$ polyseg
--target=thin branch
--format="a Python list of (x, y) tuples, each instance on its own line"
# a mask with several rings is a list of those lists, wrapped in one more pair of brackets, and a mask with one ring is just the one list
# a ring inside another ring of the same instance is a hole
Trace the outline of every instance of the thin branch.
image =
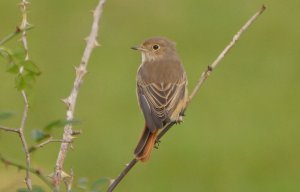
[(258, 17), (260, 15), (265, 11), (266, 7), (265, 5), (262, 5), (261, 9), (252, 16), (242, 27), (234, 36), (232, 40), (225, 48), (217, 58), (212, 64), (208, 66), (206, 71), (202, 73), (198, 81), (198, 82), (193, 91), (189, 97), (189, 102), (190, 102), (199, 90), (202, 85), (207, 78), (211, 73), (217, 66), (224, 57), (231, 49), (239, 39), (243, 32), (247, 30), (247, 29)]
[[(80, 64), (76, 69), (76, 75), (74, 83), (72, 90), (70, 94), (64, 101), (67, 106), (67, 110), (66, 117), (67, 120), (72, 120), (74, 115), (75, 107), (81, 83), (82, 85), (84, 75), (87, 73), (87, 67), (90, 56), (94, 48), (98, 46), (97, 39), (99, 27), (99, 21), (101, 17), (104, 3), (105, 3), (105, 0), (100, 0), (97, 6), (93, 12), (93, 22), (90, 34), (87, 40), (87, 42)], [(68, 123), (64, 128), (63, 140), (67, 142), (61, 144), (60, 150), (57, 158), (54, 175), (53, 176), (53, 182), (55, 186), (58, 192), (60, 181), (61, 183), (62, 176), (61, 174), (63, 169), (64, 161), (70, 145), (73, 139), (72, 132), (73, 134), (72, 125)]]
[(127, 174), (135, 165), (138, 161), (136, 158), (133, 158), (129, 164), (127, 164), (125, 168), (115, 180), (111, 180), (113, 181), (111, 182), (109, 188), (108, 187), (107, 192), (112, 192), (115, 188)]
[[(187, 108), (189, 104), (205, 81), (211, 73), (230, 50), (234, 45), (238, 39), (239, 39), (243, 32), (247, 30), (247, 29), (258, 17), (261, 14), (265, 11), (266, 7), (267, 6), (263, 5), (258, 12), (253, 15), (246, 23), (237, 33), (233, 38), (231, 42), (225, 48), (213, 63), (207, 67), (207, 68), (201, 75), (197, 83), (190, 96), (189, 97), (188, 103), (186, 107)], [(107, 191), (108, 192), (112, 192), (115, 188), (127, 174), (138, 161), (134, 157), (131, 161), (125, 168), (117, 178), (112, 182)], [(159, 134), (157, 138), (158, 143), (159, 141), (162, 137), (163, 137), (166, 132), (170, 130), (171, 127), (175, 124), (177, 124), (175, 122), (171, 122), (166, 125), (165, 126)]]
[(23, 91), (21, 92), (24, 100), (24, 110), (22, 119), (18, 134), (19, 134), (20, 140), (21, 138), (22, 143), (26, 158), (26, 165), (27, 169), (26, 170), (26, 174), (25, 181), (27, 186), (30, 191), (32, 190), (32, 185), (29, 172), (30, 172), (30, 154), (28, 149), (28, 145), (26, 141), (26, 139), (24, 135), (24, 129), (27, 118), (28, 111), (29, 107), (27, 97), (25, 91)]
[(57, 142), (58, 142), (62, 143), (67, 142), (61, 139), (53, 139), (53, 137), (51, 137), (49, 138), (43, 142), (39, 144), (32, 146), (29, 148), (29, 153), (31, 153), (36, 150), (43, 147), (48, 144), (50, 143)]
[(13, 132), (18, 133), (19, 131), (19, 130), (15, 128), (11, 128), (4, 126), (0, 125), (0, 130), (1, 130), (9, 132)]
[(24, 31), (27, 31), (33, 28), (33, 26), (31, 25), (29, 25), (24, 28), (16, 27), (16, 30), (13, 32), (9, 34), (0, 40), (0, 45), (1, 45), (7, 42), (11, 39), (15, 37)]
[[(19, 130), (19, 136), (22, 142), (22, 143), (26, 158), (26, 173), (25, 182), (30, 192), (32, 189), (32, 185), (30, 175), (30, 154), (28, 149), (28, 145), (24, 134), (24, 129), (27, 118), (28, 112), (29, 107), (28, 100), (25, 90), (22, 90), (21, 92), (24, 102), (24, 109), (23, 116), (21, 122), (21, 124)], [(22, 19), (20, 27), (20, 29), (24, 29), (29, 25), (27, 19), (27, 7), (30, 3), (26, 0), (21, 0), (20, 7), (22, 15)], [(23, 47), (25, 51), (25, 61), (29, 60), (27, 37), (27, 35), (26, 30), (22, 30), (22, 36), (21, 38)], [(24, 67), (22, 66), (19, 71), (20, 74), (22, 74), (24, 70)]]
[[(30, 172), (33, 174), (35, 174), (37, 176), (46, 184), (52, 189), (53, 186), (49, 179), (48, 180), (47, 176), (43, 175), (41, 171), (38, 169), (30, 168), (29, 171)], [(25, 171), (27, 170), (27, 166), (22, 165), (15, 162), (13, 162), (5, 158), (0, 154), (0, 160), (4, 165), (9, 166), (13, 166), (21, 170), (25, 170)]]

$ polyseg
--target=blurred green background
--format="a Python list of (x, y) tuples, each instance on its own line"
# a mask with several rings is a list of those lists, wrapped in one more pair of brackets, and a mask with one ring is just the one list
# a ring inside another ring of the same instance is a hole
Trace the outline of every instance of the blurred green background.
[[(102, 46), (94, 50), (88, 68), (88, 73), (81, 88), (76, 108), (76, 117), (82, 124), (74, 126), (84, 132), (75, 141), (73, 150), (69, 151), (65, 164), (66, 173), (73, 167), (76, 181), (83, 176), (92, 181), (104, 177), (115, 178), (133, 156), (133, 151), (144, 124), (143, 117), (138, 108), (135, 91), (135, 75), (141, 60), (140, 55), (128, 48), (152, 36), (166, 36), (177, 42), (177, 48), (188, 74), (190, 91), (193, 88), (200, 74), (217, 56), (241, 26), (265, 3), (268, 9), (244, 35), (206, 82), (187, 110), (184, 123), (175, 127), (164, 137), (158, 150), (154, 151), (149, 162), (144, 164), (137, 164), (115, 191), (170, 192), (195, 191), (212, 192), (291, 192), (300, 191), (300, 48), (300, 2), (295, 0), (280, 1), (242, 0), (214, 1), (204, 0), (166, 1), (152, 0), (107, 0), (102, 18), (99, 40)], [(78, 65), (85, 45), (84, 38), (89, 34), (92, 18), (90, 11), (97, 5), (97, 0), (84, 1), (74, 0), (53, 0), (43, 1), (31, 0), (29, 11), (29, 22), (36, 27), (27, 33), (31, 58), (40, 68), (42, 72), (29, 94), (30, 104), (30, 111), (26, 128), (26, 135), (30, 144), (34, 144), (30, 138), (32, 129), (41, 128), (53, 121), (65, 118), (65, 107), (60, 100), (69, 94), (74, 78), (74, 66)], [(11, 119), (0, 122), (0, 124), (14, 127), (19, 125), (23, 107), (21, 95), (14, 88), (14, 77), (5, 71), (5, 61), (0, 59), (0, 112), (9, 111), (16, 115)], [(17, 0), (0, 0), (0, 39), (14, 30), (20, 22), (21, 18)], [(60, 144), (55, 143), (41, 149), (32, 155), (32, 165), (40, 169), (46, 174), (50, 174), (53, 170)], [(5, 157), (23, 164), (24, 158), (20, 142), (16, 135), (0, 131), (0, 151)], [(0, 191), (14, 191), (20, 187), (24, 187), (24, 172), (0, 163)], [(54, 135), (59, 139), (62, 133), (62, 127), (54, 130)], [(16, 38), (5, 46), (14, 48), (18, 43)], [(41, 184), (40, 180), (33, 175), (33, 183)]]

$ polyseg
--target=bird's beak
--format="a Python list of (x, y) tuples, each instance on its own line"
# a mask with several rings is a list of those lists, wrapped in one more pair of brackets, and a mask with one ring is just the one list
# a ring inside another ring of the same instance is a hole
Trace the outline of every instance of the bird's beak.
[(140, 46), (133, 46), (129, 48), (132, 48), (130, 49), (141, 51), (145, 51), (145, 49)]
[(138, 50), (140, 48), (137, 46), (131, 46), (133, 47), (129, 47), (134, 50)]

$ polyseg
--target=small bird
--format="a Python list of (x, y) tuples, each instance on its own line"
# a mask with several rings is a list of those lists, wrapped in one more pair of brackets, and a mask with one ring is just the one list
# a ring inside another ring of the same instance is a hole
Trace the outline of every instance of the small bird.
[(154, 37), (146, 40), (139, 46), (131, 47), (135, 50), (141, 51), (142, 55), (142, 62), (137, 73), (137, 96), (140, 108), (143, 113), (145, 121), (145, 126), (143, 132), (134, 152), (136, 159), (144, 162), (148, 160), (152, 150), (157, 141), (158, 134), (167, 123), (174, 122), (181, 122), (188, 98), (187, 85), (187, 77), (184, 68), (176, 51), (176, 47), (175, 43), (163, 37)]

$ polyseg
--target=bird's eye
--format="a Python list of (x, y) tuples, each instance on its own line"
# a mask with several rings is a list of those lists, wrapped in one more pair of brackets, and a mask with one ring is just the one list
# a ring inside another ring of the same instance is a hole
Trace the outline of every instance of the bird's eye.
[(154, 44), (152, 48), (154, 49), (152, 50), (157, 50), (161, 47), (160, 46), (156, 44), (155, 45)]

